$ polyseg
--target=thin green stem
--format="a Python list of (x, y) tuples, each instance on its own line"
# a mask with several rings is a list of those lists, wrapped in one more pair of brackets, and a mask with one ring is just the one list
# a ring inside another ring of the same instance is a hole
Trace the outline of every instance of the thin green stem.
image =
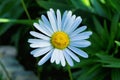
[(72, 75), (72, 73), (69, 65), (67, 65), (67, 67), (69, 75), (70, 80), (73, 80)]
[[(21, 2), (25, 11), (26, 14), (29, 20), (31, 21), (31, 18), (26, 6), (24, 0), (21, 0)], [(34, 30), (34, 27), (31, 28)]]
[(7, 77), (7, 80), (12, 80), (10, 76), (9, 75), (9, 74), (4, 65), (0, 60), (0, 64)]
[(26, 14), (29, 20), (31, 20), (31, 18), (28, 11), (26, 6), (24, 2), (24, 0), (21, 0), (21, 2), (25, 11)]
[(25, 24), (32, 25), (34, 21), (35, 22), (37, 20), (29, 20), (25, 19), (21, 20), (13, 19), (1, 18), (0, 19), (0, 23), (14, 23)]

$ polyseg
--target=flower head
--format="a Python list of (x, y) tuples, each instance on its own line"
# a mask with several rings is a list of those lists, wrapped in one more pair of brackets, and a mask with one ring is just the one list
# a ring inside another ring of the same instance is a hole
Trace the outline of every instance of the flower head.
[(39, 23), (34, 23), (34, 27), (40, 31), (41, 32), (30, 31), (30, 34), (35, 37), (37, 38), (33, 39), (29, 39), (28, 42), (30, 43), (30, 47), (33, 48), (37, 48), (32, 51), (31, 50), (31, 54), (35, 57), (43, 56), (43, 57), (38, 63), (38, 65), (40, 65), (44, 64), (49, 58), (51, 63), (62, 64), (62, 66), (64, 66), (66, 65), (66, 61), (70, 66), (72, 66), (74, 65), (73, 60), (77, 61), (75, 62), (80, 62), (78, 55), (85, 58), (88, 58), (88, 54), (79, 48), (82, 48), (87, 47), (91, 45), (91, 43), (87, 40), (85, 39), (88, 39), (92, 33), (91, 31), (83, 31), (87, 28), (86, 26), (78, 27), (82, 20), (80, 16), (76, 17), (76, 15), (72, 15), (72, 12), (70, 11), (66, 11), (62, 14), (64, 15), (62, 17), (61, 14), (60, 10), (58, 10), (57, 9), (56, 14), (53, 9), (49, 9), (51, 10), (47, 12), (48, 19), (43, 15), (41, 16), (41, 20), (39, 20)]

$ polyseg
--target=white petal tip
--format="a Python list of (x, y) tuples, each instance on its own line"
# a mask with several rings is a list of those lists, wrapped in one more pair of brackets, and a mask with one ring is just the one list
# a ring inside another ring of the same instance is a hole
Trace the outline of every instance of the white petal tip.
[(87, 58), (88, 58), (88, 55), (86, 55), (82, 57)]
[(70, 65), (72, 67), (75, 65)]
[(79, 15), (78, 18), (82, 20), (82, 19)]
[(53, 10), (53, 8), (50, 8), (50, 10)]
[(39, 66), (43, 65), (40, 61), (38, 64)]
[(91, 30), (89, 34), (92, 35), (92, 34)]
[(50, 8), (50, 11), (53, 12), (54, 12), (53, 8)]
[(33, 26), (36, 26), (37, 24), (38, 23), (33, 23)]
[(85, 29), (83, 30), (87, 29), (87, 26), (82, 26), (81, 28)]
[(63, 67), (65, 67), (65, 64), (62, 64)]
[(49, 61), (52, 63), (54, 63), (54, 61), (52, 60)]
[(28, 32), (31, 34), (29, 35), (35, 36), (33, 35), (37, 32), (33, 31)]
[(30, 42), (29, 38), (27, 42), (30, 43)]
[(66, 64), (66, 62), (61, 62), (61, 65), (64, 67)]
[(38, 57), (38, 55), (33, 55), (34, 57)]
[(35, 53), (31, 52), (29, 53), (32, 55)]
[(72, 64), (66, 63), (69, 65), (67, 66), (73, 67), (74, 66), (73, 62)]
[(60, 12), (59, 8), (58, 10), (57, 8), (57, 12)]
[(80, 59), (77, 59), (79, 60), (75, 60), (78, 62), (80, 62)]
[(77, 19), (81, 22), (80, 23), (82, 22), (82, 18), (79, 16), (75, 19)]
[(41, 17), (46, 17), (43, 15), (41, 15)]

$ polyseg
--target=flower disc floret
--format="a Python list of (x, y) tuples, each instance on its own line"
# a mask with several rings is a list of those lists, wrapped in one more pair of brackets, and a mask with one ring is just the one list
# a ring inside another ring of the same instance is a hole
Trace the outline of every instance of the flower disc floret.
[(60, 49), (64, 49), (68, 46), (70, 41), (69, 42), (69, 37), (66, 33), (62, 32), (55, 32), (52, 36), (51, 41), (52, 45), (56, 48)]

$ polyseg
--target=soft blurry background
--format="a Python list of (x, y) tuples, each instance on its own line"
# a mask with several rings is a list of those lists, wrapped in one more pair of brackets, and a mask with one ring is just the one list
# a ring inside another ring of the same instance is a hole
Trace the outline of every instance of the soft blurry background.
[[(53, 7), (54, 10), (59, 9), (60, 9), (62, 13), (66, 10), (72, 10), (73, 14), (76, 14), (77, 16), (81, 16), (83, 20), (81, 25), (80, 26), (84, 25), (88, 25), (88, 30), (92, 30), (93, 34), (90, 39), (91, 43), (93, 44), (89, 47), (82, 50), (86, 51), (89, 55), (89, 59), (84, 59), (80, 57), (81, 61), (82, 62), (78, 63), (75, 62), (75, 66), (71, 68), (72, 72), (73, 79), (76, 80), (120, 80), (120, 0), (23, 0), (0, 0), (0, 61), (1, 65), (0, 70), (0, 80), (6, 80), (4, 76), (4, 72), (3, 68), (5, 67), (8, 71), (9, 75), (12, 79), (13, 80), (39, 80), (52, 80), (69, 80), (68, 72), (67, 71), (66, 67), (63, 67), (59, 65), (54, 64), (50, 64), (49, 61), (43, 65), (41, 66), (37, 66), (37, 63), (39, 59), (40, 58), (34, 59), (30, 53), (31, 50), (27, 41), (31, 36), (30, 37), (29, 31), (34, 29), (33, 28), (33, 22), (37, 22), (38, 18), (39, 20), (42, 14), (46, 15), (46, 11)], [(27, 76), (28, 73), (29, 77), (33, 74), (35, 76), (30, 79), (27, 78), (26, 79), (22, 78)], [(28, 12), (27, 14), (25, 10), (25, 5), (26, 5)], [(12, 71), (11, 68), (9, 70), (9, 66), (12, 67)], [(19, 71), (18, 72), (18, 67), (20, 67)], [(15, 71), (14, 69), (16, 69), (16, 73)], [(6, 60), (6, 65), (5, 63)], [(20, 77), (15, 77), (18, 76)]]

